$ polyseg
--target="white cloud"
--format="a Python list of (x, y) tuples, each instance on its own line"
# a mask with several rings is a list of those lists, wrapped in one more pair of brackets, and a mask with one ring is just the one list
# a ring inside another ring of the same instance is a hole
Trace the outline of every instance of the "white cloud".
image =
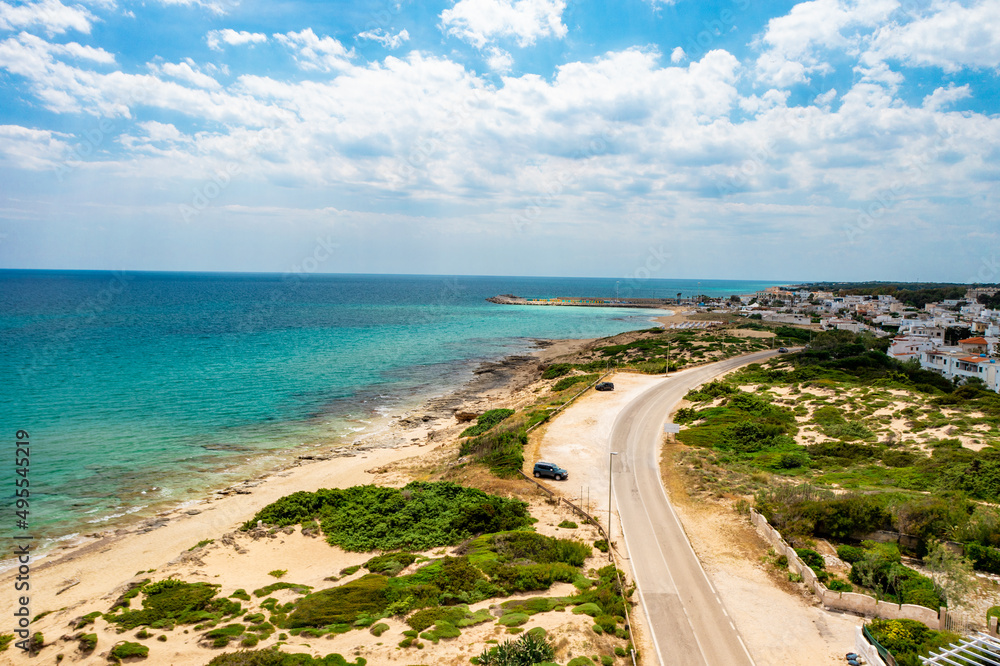
[(376, 29), (363, 32), (356, 35), (360, 39), (364, 39), (376, 41), (389, 49), (396, 49), (409, 39), (409, 32), (404, 28), (394, 35), (381, 28), (374, 28)]
[(562, 14), (566, 5), (565, 0), (459, 0), (452, 8), (444, 10), (440, 16), (442, 27), (448, 33), (482, 48), (488, 43), (499, 38), (512, 37), (523, 47), (533, 44), (539, 37), (550, 37), (563, 38), (567, 33), (567, 28), (562, 22)]
[[(603, 215), (621, 221), (622, 236), (639, 242), (674, 219), (704, 230), (728, 227), (781, 230), (783, 223), (800, 234), (817, 234), (857, 215), (858, 208), (896, 185), (895, 208), (882, 219), (917, 219), (943, 199), (974, 201), (984, 210), (996, 208), (996, 155), (1000, 153), (1000, 118), (947, 108), (970, 93), (967, 87), (943, 87), (913, 107), (896, 96), (892, 82), (899, 75), (881, 65), (859, 69), (854, 86), (816, 96), (813, 105), (789, 106), (788, 90), (769, 88), (747, 97), (736, 86), (746, 69), (732, 54), (718, 49), (681, 66), (653, 49), (611, 51), (589, 61), (563, 63), (551, 75), (479, 76), (452, 59), (416, 52), (363, 63), (338, 41), (306, 31), (276, 36), (312, 74), (301, 73), (286, 80), (264, 76), (214, 79), (210, 68), (190, 60), (150, 64), (146, 75), (105, 70), (113, 55), (89, 47), (52, 44), (26, 33), (0, 43), (0, 69), (25, 77), (24, 92), (54, 112), (137, 117), (137, 122), (122, 121), (121, 154), (90, 163), (84, 168), (127, 183), (155, 181), (190, 196), (190, 180), (216, 173), (233, 162), (242, 166), (241, 183), (226, 194), (237, 203), (239, 186), (254, 190), (253, 206), (281, 208), (293, 195), (304, 201), (319, 192), (365, 209), (356, 215), (360, 225), (386, 201), (416, 200), (434, 212), (436, 223), (458, 208), (469, 211), (496, 235), (510, 230), (510, 219), (539, 197), (548, 203), (533, 228), (544, 234), (580, 228)], [(29, 135), (0, 146), (14, 162), (42, 164), (60, 151), (60, 136)], [(150, 112), (180, 114), (186, 121), (168, 124), (149, 119)], [(482, 55), (505, 57), (500, 48), (488, 43)]]
[(678, 46), (671, 51), (671, 62), (676, 64), (686, 59), (687, 55), (682, 47)]
[(782, 87), (807, 81), (813, 72), (825, 73), (831, 71), (831, 66), (824, 59), (825, 52), (832, 50), (858, 53), (863, 40), (862, 29), (869, 29), (886, 20), (899, 6), (898, 0), (810, 0), (795, 5), (788, 14), (770, 19), (764, 33), (756, 43), (763, 51), (756, 64), (758, 80), (764, 84)]
[(234, 7), (239, 4), (239, 0), (157, 0), (163, 4), (170, 6), (191, 6), (202, 7), (215, 14), (220, 15), (226, 14), (228, 9), (227, 5)]
[(236, 31), (228, 28), (220, 30), (213, 30), (206, 34), (206, 42), (210, 49), (222, 51), (222, 43), (235, 46), (244, 45), (248, 44), (252, 46), (259, 43), (265, 43), (268, 37), (262, 33), (251, 33), (247, 31)]
[(349, 51), (337, 40), (328, 36), (321, 38), (316, 35), (310, 27), (297, 33), (293, 32), (273, 35), (276, 40), (294, 51), (296, 60), (303, 69), (310, 70), (332, 71), (344, 69), (350, 65), (350, 59), (354, 56), (353, 49)]
[(187, 59), (179, 63), (151, 63), (148, 65), (151, 71), (161, 73), (172, 78), (190, 83), (200, 88), (209, 89), (218, 89), (222, 86), (215, 79), (200, 70), (193, 60)]
[(38, 130), (15, 125), (0, 125), (0, 164), (31, 170), (43, 170), (52, 169), (69, 154), (69, 146), (66, 141), (69, 135), (46, 130)]
[(40, 27), (49, 35), (62, 34), (70, 30), (90, 34), (91, 24), (96, 18), (87, 9), (79, 5), (71, 7), (63, 4), (58, 0), (41, 0), (40, 2), (15, 5), (0, 1), (0, 30), (16, 30)]
[(966, 84), (958, 87), (951, 83), (948, 87), (940, 87), (936, 89), (929, 95), (924, 98), (922, 106), (926, 109), (937, 111), (959, 100), (971, 97), (970, 85)]
[(1000, 0), (981, 0), (968, 6), (955, 2), (934, 2), (929, 13), (902, 25), (893, 23), (880, 28), (876, 33), (869, 51), (863, 58), (870, 63), (886, 59), (899, 60), (910, 66), (916, 65), (940, 67), (947, 72), (954, 72), (966, 67), (992, 69), (1000, 68)]
[(513, 58), (510, 53), (498, 47), (493, 46), (487, 49), (487, 65), (490, 70), (502, 74), (508, 73), (512, 69), (514, 62)]

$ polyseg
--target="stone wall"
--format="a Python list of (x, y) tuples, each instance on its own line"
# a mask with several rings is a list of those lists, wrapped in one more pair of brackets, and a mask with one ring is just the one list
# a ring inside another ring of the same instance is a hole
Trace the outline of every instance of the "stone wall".
[(776, 553), (787, 557), (789, 570), (801, 576), (805, 584), (809, 586), (827, 609), (851, 612), (856, 614), (887, 619), (910, 619), (918, 621), (935, 630), (943, 628), (946, 610), (942, 608), (940, 612), (921, 606), (878, 601), (873, 597), (863, 594), (831, 591), (817, 579), (816, 575), (801, 559), (794, 550), (760, 513), (751, 508), (751, 520), (757, 531), (774, 549)]

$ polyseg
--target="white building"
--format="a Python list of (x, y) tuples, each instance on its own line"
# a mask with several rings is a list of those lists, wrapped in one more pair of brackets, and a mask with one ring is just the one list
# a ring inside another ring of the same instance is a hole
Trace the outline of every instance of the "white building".
[(905, 361), (915, 358), (922, 358), (923, 352), (933, 350), (939, 346), (935, 340), (927, 336), (917, 335), (899, 335), (894, 337), (891, 345), (887, 353), (891, 357), (901, 361)]
[(921, 366), (925, 369), (935, 372), (949, 379), (958, 378), (963, 381), (973, 378), (979, 378), (991, 390), (1000, 392), (1000, 367), (995, 359), (991, 358), (984, 354), (971, 356), (957, 348), (943, 348), (923, 352), (921, 358)]

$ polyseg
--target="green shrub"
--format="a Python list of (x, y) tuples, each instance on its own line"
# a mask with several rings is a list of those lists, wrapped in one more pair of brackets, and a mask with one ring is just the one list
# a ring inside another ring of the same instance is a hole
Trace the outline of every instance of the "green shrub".
[(243, 624), (234, 623), (210, 631), (205, 634), (205, 638), (213, 641), (213, 647), (224, 647), (234, 638), (243, 634), (246, 629)]
[(519, 626), (525, 624), (530, 619), (529, 615), (521, 613), (506, 613), (497, 620), (501, 624), (508, 627)]
[(99, 611), (94, 611), (83, 616), (76, 624), (74, 628), (76, 629), (80, 629), (94, 622), (94, 620), (103, 614)]
[(504, 561), (527, 559), (537, 563), (548, 563), (561, 562), (577, 567), (582, 566), (584, 562), (592, 553), (591, 548), (582, 542), (550, 537), (532, 532), (515, 531), (496, 534), (491, 537), (492, 550)]
[(567, 520), (563, 520), (558, 526), (559, 528), (572, 529), (578, 529), (578, 524), (572, 521)]
[(124, 641), (114, 646), (109, 653), (109, 659), (116, 662), (120, 662), (123, 659), (134, 657), (143, 658), (148, 658), (149, 648), (140, 644), (133, 642)]
[(958, 640), (959, 635), (931, 630), (921, 623), (913, 620), (890, 620), (874, 619), (867, 625), (867, 629), (876, 640), (893, 655), (900, 666), (920, 666), (919, 657), (928, 655), (931, 650), (943, 647)]
[(81, 634), (78, 639), (79, 641), (79, 647), (80, 651), (85, 653), (93, 651), (96, 647), (98, 640), (98, 636), (94, 633), (87, 634)]
[(323, 590), (303, 597), (297, 604), (293, 612), (288, 616), (287, 623), (288, 628), (321, 627), (332, 624), (352, 624), (362, 616), (379, 616), (389, 604), (386, 593), (387, 589), (387, 577), (375, 574), (369, 574), (338, 587)]
[(322, 489), (314, 493), (298, 492), (281, 499), (263, 509), (244, 525), (244, 529), (250, 529), (260, 520), (267, 524), (283, 526), (320, 517), (323, 531), (330, 543), (350, 551), (363, 552), (367, 551), (424, 550), (445, 545), (455, 545), (474, 535), (520, 528), (532, 522), (526, 504), (519, 500), (501, 498), (448, 482), (413, 482), (402, 488), (389, 488), (373, 486), (357, 486), (345, 489)]
[(987, 625), (989, 624), (989, 618), (994, 617), (1000, 618), (1000, 605), (996, 606), (993, 606), (988, 609), (986, 613), (986, 617)]
[(8, 647), (15, 637), (14, 634), (0, 634), (0, 652), (6, 651)]
[(276, 578), (281, 578), (287, 574), (287, 570), (283, 570), (277, 569), (279, 570), (273, 570), (267, 574)]
[(310, 586), (285, 582), (276, 582), (253, 591), (254, 596), (259, 598), (268, 596), (275, 591), (285, 589), (290, 589), (299, 594), (306, 594), (312, 589)]
[(246, 601), (250, 601), (251, 597), (244, 589), (240, 588), (233, 592), (230, 596), (230, 598), (234, 598)]
[(588, 602), (579, 605), (571, 611), (575, 614), (585, 614), (594, 617), (602, 613), (602, 608), (596, 604)]
[(832, 578), (826, 583), (826, 587), (832, 591), (841, 592), (852, 592), (853, 588), (851, 584), (836, 578)]
[(508, 418), (514, 414), (514, 410), (508, 409), (494, 409), (488, 411), (477, 417), (477, 424), (466, 429), (458, 436), (463, 437), (472, 437), (481, 435)]
[(354, 661), (348, 661), (339, 654), (330, 654), (320, 658), (315, 658), (305, 653), (290, 654), (281, 652), (275, 647), (258, 650), (243, 650), (233, 653), (224, 653), (217, 656), (209, 662), (207, 666), (365, 666), (367, 662), (364, 658), (359, 657)]
[(606, 539), (601, 539), (594, 541), (594, 547), (598, 549), (601, 553), (608, 553), (608, 544)]
[(367, 561), (363, 566), (371, 572), (381, 574), (390, 577), (394, 577), (409, 565), (416, 561), (417, 556), (411, 553), (405, 552), (398, 553), (389, 553), (374, 557)]
[(579, 656), (574, 658), (568, 662), (567, 666), (595, 666), (594, 662), (588, 657), (584, 656)]
[(543, 371), (542, 376), (543, 379), (553, 379), (564, 375), (572, 371), (574, 367), (572, 364), (564, 363), (557, 363), (551, 365)]
[(516, 478), (524, 464), (523, 450), (527, 442), (527, 434), (523, 427), (513, 429), (492, 431), (470, 440), (465, 441), (460, 450), (460, 456), (471, 455), (480, 462), (488, 466), (493, 474), (502, 478)]
[(537, 664), (543, 664), (553, 659), (555, 650), (546, 637), (530, 630), (515, 640), (509, 640), (492, 648), (488, 648), (475, 659), (480, 666), (531, 666)]
[(118, 624), (121, 628), (126, 630), (141, 626), (163, 625), (167, 621), (175, 621), (182, 624), (192, 624), (209, 619), (217, 620), (226, 615), (234, 615), (242, 610), (241, 605), (224, 598), (213, 598), (218, 587), (205, 583), (187, 583), (173, 578), (136, 588), (136, 593), (141, 590), (145, 596), (142, 601), (143, 610), (124, 610), (116, 615), (109, 613), (104, 616), (109, 622)]
[(837, 557), (846, 563), (851, 564), (860, 560), (864, 557), (864, 551), (860, 548), (849, 545), (842, 545), (837, 548)]
[(552, 390), (554, 392), (560, 392), (580, 383), (591, 383), (597, 380), (599, 375), (595, 374), (585, 374), (566, 377), (561, 379), (553, 385)]
[(969, 543), (965, 545), (965, 555), (972, 561), (974, 568), (996, 574), (1000, 574), (1000, 548), (985, 546), (975, 543)]
[(388, 624), (380, 622), (370, 627), (369, 631), (373, 636), (379, 637), (386, 631), (390, 628)]
[(806, 565), (815, 572), (817, 572), (825, 568), (825, 562), (822, 556), (817, 552), (813, 550), (805, 548), (796, 548), (795, 552)]

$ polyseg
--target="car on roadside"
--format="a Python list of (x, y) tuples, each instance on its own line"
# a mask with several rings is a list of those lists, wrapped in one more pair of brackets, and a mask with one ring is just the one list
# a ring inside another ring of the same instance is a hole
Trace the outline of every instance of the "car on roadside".
[(533, 474), (535, 478), (547, 477), (559, 480), (565, 480), (568, 476), (568, 471), (553, 463), (545, 462), (539, 462), (534, 465)]
[(788, 353), (789, 350), (787, 348), (783, 347), (782, 347), (778, 349), (778, 353)]
[(600, 391), (614, 391), (614, 384), (610, 382), (600, 382), (595, 386), (595, 390)]

